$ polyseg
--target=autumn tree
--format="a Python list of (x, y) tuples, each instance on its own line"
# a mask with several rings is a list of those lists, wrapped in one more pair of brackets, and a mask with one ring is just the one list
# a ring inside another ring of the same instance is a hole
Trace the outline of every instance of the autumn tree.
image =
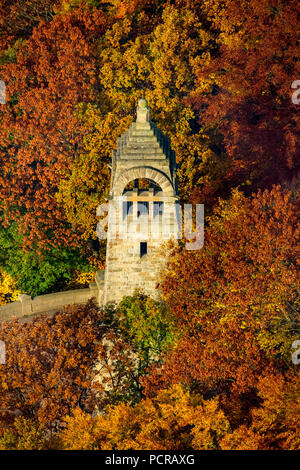
[(193, 396), (177, 385), (168, 390), (163, 390), (154, 399), (146, 399), (132, 407), (122, 404), (108, 408), (106, 414), (93, 419), (79, 410), (75, 410), (74, 415), (66, 418), (66, 427), (60, 435), (63, 448), (71, 450), (78, 449), (93, 450), (97, 449), (108, 450), (175, 450), (198, 449), (218, 449), (221, 438), (229, 431), (229, 424), (223, 413), (218, 407), (218, 399), (204, 401), (201, 396)]
[[(82, 274), (95, 271), (95, 268), (79, 249), (64, 247), (50, 247), (39, 253), (34, 250), (23, 250), (23, 237), (20, 235), (17, 223), (12, 223), (6, 228), (0, 227), (0, 265), (5, 273), (11, 277), (10, 285), (14, 285), (14, 291), (12, 291), (11, 300), (16, 301), (19, 293), (24, 293), (33, 296), (61, 290), (73, 282), (74, 285), (79, 270)], [(9, 294), (9, 290), (5, 293)]]
[(261, 400), (261, 405), (251, 411), (251, 417), (250, 424), (246, 425), (244, 424), (225, 436), (222, 441), (221, 446), (222, 449), (253, 450), (299, 450), (300, 446), (299, 420), (300, 414), (299, 385), (299, 374), (296, 369), (295, 373), (291, 373), (284, 377), (280, 374), (276, 373), (269, 375), (263, 374), (258, 383), (258, 394)]
[[(272, 0), (257, 0), (249, 2), (236, 0), (209, 0), (202, 2), (208, 18), (216, 32), (216, 52), (207, 67), (199, 67), (197, 76), (200, 93), (197, 92), (189, 97), (200, 114), (201, 122), (213, 126), (222, 137), (218, 144), (219, 152), (225, 151), (227, 160), (229, 164), (222, 178), (223, 184), (229, 188), (240, 184), (248, 194), (260, 187), (269, 187), (275, 183), (291, 180), (299, 171), (299, 114), (296, 106), (292, 101), (292, 84), (299, 76), (299, 60), (297, 52), (299, 40), (298, 30), (300, 7), (292, 1)], [(201, 197), (202, 188), (197, 186), (194, 193)]]
[(93, 102), (97, 78), (93, 38), (102, 34), (105, 26), (105, 20), (101, 11), (83, 6), (70, 11), (63, 15), (56, 15), (54, 20), (49, 24), (42, 24), (34, 30), (30, 40), (19, 49), (15, 63), (6, 64), (0, 72), (7, 86), (7, 104), (1, 107), (1, 133), (0, 137), (1, 167), (0, 187), (1, 209), (6, 223), (17, 219), (27, 246), (64, 245), (74, 246), (75, 236), (65, 218), (63, 209), (58, 205), (55, 197), (60, 179), (82, 146), (82, 137), (86, 129), (75, 114), (78, 103)]
[(1, 339), (6, 344), (6, 364), (0, 365), (1, 383), (0, 408), (2, 414), (18, 411), (24, 418), (33, 419), (37, 424), (52, 430), (57, 427), (62, 416), (70, 413), (72, 409), (78, 406), (87, 411), (94, 409), (97, 389), (101, 390), (93, 380), (97, 374), (96, 366), (100, 353), (104, 353), (102, 340), (109, 327), (109, 314), (107, 318), (92, 302), (85, 306), (76, 306), (67, 308), (63, 313), (59, 313), (51, 317), (40, 317), (31, 321), (23, 322), (14, 321), (2, 324)]
[[(297, 426), (299, 377), (291, 361), (291, 345), (299, 328), (299, 280), (297, 276), (299, 233), (299, 117), (292, 96), (291, 82), (299, 78), (298, 41), (299, 5), (289, 0), (173, 0), (114, 0), (14, 1), (0, 0), (0, 78), (7, 84), (7, 102), (0, 109), (0, 303), (15, 300), (20, 292), (34, 294), (79, 286), (91, 279), (92, 271), (104, 267), (104, 243), (100, 244), (100, 257), (95, 231), (97, 206), (107, 199), (109, 188), (111, 155), (118, 138), (132, 122), (138, 98), (145, 96), (151, 106), (152, 118), (169, 138), (177, 156), (179, 189), (182, 202), (205, 202), (207, 219), (204, 248), (199, 251), (185, 251), (183, 243), (175, 247), (161, 285), (165, 302), (158, 302), (139, 294), (123, 299), (120, 305), (99, 310), (93, 303), (68, 309), (51, 317), (3, 324), (0, 337), (7, 345), (7, 364), (0, 366), (0, 449), (45, 448), (45, 433), (60, 431), (66, 417), (65, 428), (60, 437), (63, 448), (110, 449), (245, 449), (297, 449), (300, 441)], [(93, 411), (103, 409), (110, 404), (102, 416), (92, 417)]]
[[(0, 340), (6, 344), (6, 364), (0, 365), (1, 386), (0, 409), (4, 423), (8, 414), (11, 418), (17, 413), (44, 429), (53, 431), (59, 427), (63, 416), (71, 414), (76, 407), (90, 413), (103, 408), (108, 404), (115, 404), (121, 401), (131, 403), (139, 402), (143, 396), (139, 378), (147, 373), (147, 367), (151, 364), (157, 364), (163, 351), (167, 349), (172, 337), (171, 326), (167, 324), (170, 317), (160, 302), (154, 301), (139, 294), (125, 298), (118, 309), (114, 304), (101, 309), (91, 301), (86, 305), (71, 306), (52, 316), (42, 316), (32, 319), (3, 323), (0, 333)], [(14, 437), (17, 431), (13, 426), (10, 431)]]
[[(297, 275), (297, 246), (299, 242), (299, 231), (297, 201), (296, 196), (275, 186), (271, 191), (260, 192), (247, 199), (241, 192), (235, 191), (228, 202), (220, 202), (206, 229), (204, 249), (197, 251), (189, 251), (177, 248), (170, 259), (168, 271), (162, 283), (164, 294), (175, 317), (177, 326), (182, 333), (181, 338), (167, 358), (163, 368), (156, 368), (145, 384), (149, 395), (171, 383), (184, 383), (207, 394), (224, 394), (224, 409), (228, 405), (228, 414), (235, 425), (247, 415), (247, 410), (258, 405), (257, 384), (264, 371), (272, 374), (276, 371), (284, 375), (293, 366), (291, 362), (291, 343), (296, 339), (299, 326), (299, 287)], [(229, 410), (231, 402), (234, 406)]]
[(14, 43), (19, 40), (25, 40), (30, 37), (35, 26), (38, 26), (41, 21), (47, 22), (52, 20), (54, 13), (54, 7), (58, 0), (33, 0), (19, 1), (11, 2), (7, 0), (1, 0), (0, 5), (0, 50), (5, 50), (8, 46), (13, 47)]
[[(291, 82), (298, 72), (296, 28), (298, 8), (292, 1), (260, 2), (178, 0), (174, 2), (139, 0), (121, 1), (68, 0), (54, 4), (30, 0), (21, 5), (19, 1), (8, 9), (11, 29), (16, 18), (22, 18), (21, 29), (11, 33), (17, 38), (1, 63), (1, 77), (8, 85), (8, 104), (1, 108), (0, 152), (1, 156), (0, 193), (3, 204), (1, 211), (6, 222), (17, 219), (24, 244), (37, 251), (54, 244), (76, 246), (82, 250), (95, 239), (96, 207), (108, 197), (111, 153), (119, 135), (130, 125), (138, 99), (144, 94), (151, 105), (153, 119), (170, 138), (177, 157), (179, 188), (182, 200), (204, 202), (209, 212), (219, 196), (229, 197), (231, 187), (239, 186), (248, 194), (254, 189), (291, 178), (298, 171), (297, 160), (298, 119), (295, 106), (291, 101)], [(28, 11), (34, 11), (31, 24), (27, 24)]]
[(1, 122), (0, 139), (0, 197), (1, 237), (15, 242), (14, 261), (7, 256), (1, 264), (14, 277), (22, 291), (30, 294), (47, 292), (56, 285), (56, 289), (70, 278), (74, 269), (85, 271), (84, 265), (89, 264), (82, 257), (88, 258), (93, 254), (87, 243), (80, 244), (80, 232), (67, 221), (64, 209), (56, 199), (59, 182), (83, 146), (83, 135), (88, 131), (77, 114), (77, 106), (93, 102), (96, 96), (97, 72), (94, 39), (100, 37), (105, 28), (105, 18), (101, 11), (81, 1), (80, 6), (59, 11), (50, 23), (41, 22), (33, 31), (28, 41), (21, 44), (12, 60), (1, 67), (1, 77), (7, 85), (7, 103), (1, 106), (0, 115)]
[(32, 420), (21, 417), (19, 417), (14, 420), (13, 425), (6, 428), (3, 433), (0, 433), (0, 450), (41, 450), (49, 448), (49, 443), (46, 438), (43, 432), (43, 427), (38, 425)]
[(183, 199), (188, 199), (194, 186), (204, 179), (216, 182), (216, 174), (221, 171), (222, 158), (218, 159), (212, 150), (211, 141), (215, 138), (197, 124), (197, 116), (190, 105), (185, 104), (185, 99), (195, 87), (196, 73), (199, 66), (210, 62), (210, 54), (214, 46), (214, 40), (211, 33), (192, 9), (182, 9), (163, 4), (159, 9), (158, 20), (151, 22), (147, 10), (139, 11), (138, 7), (132, 15), (126, 14), (113, 23), (106, 31), (99, 52), (99, 82), (101, 86), (98, 97), (100, 106), (88, 106), (80, 110), (82, 119), (90, 130), (85, 140), (86, 149), (85, 158), (78, 157), (60, 184), (58, 199), (65, 209), (68, 220), (73, 226), (77, 224), (84, 233), (86, 238), (92, 236), (96, 222), (95, 214), (97, 205), (102, 202), (108, 194), (109, 184), (108, 176), (112, 150), (116, 147), (117, 139), (129, 126), (135, 113), (138, 99), (145, 95), (151, 108), (151, 117), (165, 134), (169, 136), (177, 157), (179, 188)]
[(0, 271), (0, 305), (3, 305), (9, 302), (17, 300), (20, 293), (21, 293), (16, 287), (15, 282), (10, 275), (5, 272), (6, 271)]

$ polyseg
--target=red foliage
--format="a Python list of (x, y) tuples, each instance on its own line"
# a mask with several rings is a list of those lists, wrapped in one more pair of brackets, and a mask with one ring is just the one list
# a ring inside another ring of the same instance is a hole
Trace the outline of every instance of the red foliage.
[(182, 333), (180, 339), (167, 358), (163, 369), (155, 371), (145, 383), (147, 393), (153, 394), (158, 388), (174, 383), (198, 384), (202, 393), (232, 392), (236, 397), (244, 393), (248, 394), (255, 388), (261, 375), (267, 371), (285, 371), (291, 364), (291, 344), (297, 333), (292, 331), (300, 323), (297, 311), (297, 295), (299, 291), (299, 280), (297, 276), (297, 246), (299, 242), (299, 225), (295, 201), (290, 193), (274, 188), (269, 192), (259, 193), (250, 200), (237, 191), (228, 203), (222, 203), (210, 221), (210, 226), (206, 229), (204, 249), (197, 251), (175, 250), (170, 260), (168, 271), (162, 283), (164, 294), (176, 318), (177, 326)]
[(105, 22), (102, 11), (81, 8), (73, 10), (63, 15), (57, 15), (50, 24), (43, 24), (35, 29), (29, 41), (20, 48), (16, 63), (7, 64), (2, 71), (3, 78), (7, 85), (8, 101), (7, 105), (1, 108), (0, 153), (0, 195), (5, 211), (6, 221), (18, 219), (27, 237), (26, 242), (30, 246), (34, 241), (39, 245), (75, 243), (75, 234), (67, 227), (63, 211), (57, 204), (55, 196), (60, 179), (81, 146), (85, 128), (76, 116), (76, 108), (79, 103), (92, 102), (94, 98), (97, 79), (97, 69), (92, 38), (98, 37), (104, 32)]

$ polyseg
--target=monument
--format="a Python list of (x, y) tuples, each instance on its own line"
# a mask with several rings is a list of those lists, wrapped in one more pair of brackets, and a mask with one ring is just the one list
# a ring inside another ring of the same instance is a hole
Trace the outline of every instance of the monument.
[(161, 271), (166, 261), (165, 252), (161, 245), (172, 237), (177, 238), (180, 223), (177, 210), (179, 200), (176, 181), (176, 162), (175, 155), (171, 148), (169, 140), (150, 119), (150, 111), (145, 99), (140, 99), (138, 103), (136, 119), (129, 128), (118, 140), (117, 150), (113, 152), (107, 238), (106, 265), (104, 279), (104, 292), (103, 299), (99, 298), (99, 303), (118, 302), (126, 295), (130, 295), (138, 288), (151, 297), (157, 297), (158, 293), (156, 287), (159, 280)]
[(177, 239), (181, 234), (181, 221), (176, 180), (176, 164), (175, 155), (171, 148), (169, 139), (163, 135), (154, 123), (150, 121), (150, 111), (146, 101), (142, 98), (138, 103), (136, 120), (118, 140), (117, 150), (113, 152), (112, 161), (111, 186), (108, 218), (106, 264), (105, 271), (97, 271), (94, 282), (87, 288), (36, 296), (33, 300), (30, 295), (21, 295), (18, 301), (0, 307), (0, 322), (15, 318), (30, 317), (44, 313), (53, 313), (70, 304), (83, 304), (92, 298), (96, 298), (100, 306), (110, 302), (118, 303), (125, 295), (132, 295), (137, 288), (153, 298), (159, 297), (159, 292), (156, 288), (166, 263), (166, 248), (164, 244), (171, 238)]

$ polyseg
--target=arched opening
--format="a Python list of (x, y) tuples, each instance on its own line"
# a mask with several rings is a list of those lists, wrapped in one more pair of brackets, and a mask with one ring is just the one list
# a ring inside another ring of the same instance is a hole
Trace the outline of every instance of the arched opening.
[(133, 189), (144, 190), (153, 189), (154, 191), (155, 192), (162, 191), (162, 189), (155, 181), (148, 178), (138, 178), (136, 179), (131, 181), (127, 183), (126, 187), (124, 189), (123, 194), (124, 194), (128, 191), (132, 191)]
[[(165, 174), (158, 170), (150, 167), (135, 167), (127, 170), (123, 173), (119, 175), (114, 186), (113, 191), (113, 195), (117, 197), (123, 195), (124, 189), (127, 188), (128, 184), (132, 184), (133, 188), (128, 187), (128, 189), (141, 189), (139, 188), (134, 188), (135, 180), (141, 180), (141, 186), (149, 183), (146, 181), (151, 181), (152, 189), (155, 189), (155, 185), (160, 188), (164, 196), (174, 196), (174, 189), (172, 184), (168, 177)], [(151, 188), (149, 186), (149, 191)]]
[(123, 219), (128, 216), (131, 216), (136, 218), (145, 217), (152, 219), (163, 214), (163, 210), (164, 204), (162, 199), (163, 197), (163, 192), (161, 187), (154, 181), (148, 178), (137, 178), (129, 182), (128, 182), (123, 191)]

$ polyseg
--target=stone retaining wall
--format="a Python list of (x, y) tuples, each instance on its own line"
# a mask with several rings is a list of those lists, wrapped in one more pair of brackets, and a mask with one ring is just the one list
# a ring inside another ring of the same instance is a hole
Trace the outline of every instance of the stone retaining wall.
[(103, 296), (104, 284), (103, 275), (100, 271), (96, 276), (96, 282), (90, 284), (88, 288), (66, 291), (39, 296), (32, 298), (27, 295), (20, 295), (18, 301), (0, 307), (0, 322), (40, 314), (47, 312), (58, 310), (65, 306), (75, 304), (86, 304), (90, 299), (95, 298), (97, 302), (101, 304), (101, 300)]

